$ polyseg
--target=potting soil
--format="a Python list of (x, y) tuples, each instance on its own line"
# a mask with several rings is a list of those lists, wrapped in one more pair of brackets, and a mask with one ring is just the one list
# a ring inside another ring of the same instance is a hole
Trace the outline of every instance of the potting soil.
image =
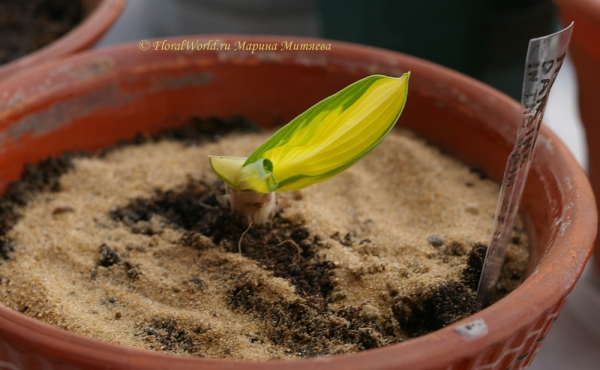
[[(449, 157), (410, 132), (395, 129), (372, 154), (334, 179), (302, 190), (278, 194), (280, 210), (269, 225), (247, 227), (230, 212), (225, 186), (211, 170), (206, 155), (247, 156), (270, 135), (256, 130), (244, 120), (191, 119), (182, 129), (168, 131), (155, 138), (142, 134), (134, 140), (95, 154), (64, 155), (27, 168), (21, 181), (12, 184), (0, 202), (0, 303), (62, 329), (121, 345), (182, 355), (240, 359), (283, 359), (348, 353), (397, 343), (442, 328), (479, 310), (474, 295), (492, 223), (499, 187), (483, 174)], [(499, 285), (498, 298), (514, 289), (522, 281), (528, 257), (528, 240), (520, 220), (514, 231)]]
[(0, 51), (0, 65), (13, 61), (51, 43), (72, 29), (82, 20), (84, 12), (81, 0), (1, 0), (0, 5)]

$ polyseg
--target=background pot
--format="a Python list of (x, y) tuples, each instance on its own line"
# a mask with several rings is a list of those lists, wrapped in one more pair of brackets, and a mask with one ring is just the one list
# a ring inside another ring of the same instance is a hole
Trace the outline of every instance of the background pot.
[[(46, 156), (67, 150), (98, 149), (124, 138), (132, 138), (140, 129), (152, 132), (180, 123), (191, 115), (220, 116), (243, 115), (266, 127), (289, 120), (317, 101), (368, 74), (377, 73), (396, 75), (411, 70), (409, 99), (399, 123), (415, 130), (446, 151), (471, 165), (484, 169), (492, 178), (499, 179), (514, 141), (520, 105), (498, 91), (453, 71), (416, 58), (384, 50), (343, 43), (331, 43), (331, 50), (295, 51), (281, 50), (282, 42), (291, 42), (292, 38), (210, 35), (170, 39), (169, 42), (219, 40), (232, 46), (230, 51), (187, 51), (141, 50), (137, 44), (93, 51), (48, 64), (0, 83), (0, 190), (19, 176), (25, 162), (35, 162)], [(526, 281), (513, 293), (470, 318), (432, 333), (403, 343), (354, 354), (294, 361), (242, 362), (173, 357), (121, 347), (83, 337), (52, 327), (0, 305), (0, 361), (7, 361), (20, 369), (106, 369), (307, 369), (500, 369), (523, 369), (530, 363), (588, 259), (596, 233), (596, 211), (587, 178), (567, 149), (551, 131), (542, 128), (523, 203), (530, 222), (529, 230), (535, 241)], [(474, 338), (461, 336), (456, 327), (481, 319), (487, 327), (487, 334)], [(235, 41), (278, 45), (278, 51), (235, 51)], [(293, 39), (294, 43), (328, 43), (322, 40)]]
[[(591, 184), (597, 199), (600, 199), (600, 148), (597, 143), (600, 138), (600, 105), (597, 100), (600, 95), (600, 2), (596, 0), (555, 0), (564, 24), (575, 22), (573, 33), (570, 45), (570, 54), (576, 69), (578, 88), (578, 101), (581, 118), (586, 134), (588, 153), (588, 173)], [(600, 271), (600, 247), (597, 241), (594, 257), (596, 271)]]
[(90, 47), (101, 37), (116, 20), (125, 5), (126, 0), (82, 0), (84, 11), (84, 18), (79, 25), (55, 41), (38, 50), (18, 59), (0, 66), (0, 80), (16, 73), (24, 69), (51, 59), (65, 56)]

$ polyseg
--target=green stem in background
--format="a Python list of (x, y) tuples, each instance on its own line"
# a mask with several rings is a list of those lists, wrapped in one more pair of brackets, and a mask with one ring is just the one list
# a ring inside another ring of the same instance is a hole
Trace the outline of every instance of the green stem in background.
[(378, 75), (369, 76), (354, 83), (316, 104), (284, 126), (248, 157), (209, 156), (211, 166), (215, 173), (232, 188), (230, 193), (233, 211), (257, 224), (268, 222), (276, 211), (276, 201), (274, 192), (296, 190), (330, 179), (350, 167), (375, 149), (390, 131), (398, 119), (404, 107), (407, 98), (409, 72), (397, 78)]

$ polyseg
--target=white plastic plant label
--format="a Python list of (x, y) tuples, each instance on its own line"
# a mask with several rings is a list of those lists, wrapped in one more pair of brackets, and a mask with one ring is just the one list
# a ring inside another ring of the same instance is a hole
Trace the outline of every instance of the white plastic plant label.
[(566, 55), (573, 28), (573, 23), (561, 31), (547, 36), (530, 40), (526, 60), (521, 102), (522, 116), (517, 132), (515, 145), (508, 159), (505, 170), (493, 225), (491, 238), (487, 251), (477, 293), (477, 301), (484, 307), (488, 306), (491, 302), (504, 259), (509, 240), (518, 210), (542, 120), (551, 88), (559, 72)]

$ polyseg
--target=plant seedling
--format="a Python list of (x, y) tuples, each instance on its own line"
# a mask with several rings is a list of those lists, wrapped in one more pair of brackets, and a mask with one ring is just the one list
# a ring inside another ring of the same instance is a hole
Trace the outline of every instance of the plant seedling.
[(232, 210), (253, 225), (269, 222), (276, 211), (276, 192), (298, 190), (329, 179), (349, 168), (376, 148), (390, 131), (398, 119), (405, 105), (410, 72), (397, 78), (380, 75), (372, 75), (356, 82), (316, 104), (283, 127), (247, 157), (209, 156), (210, 164), (214, 172), (229, 185)]

